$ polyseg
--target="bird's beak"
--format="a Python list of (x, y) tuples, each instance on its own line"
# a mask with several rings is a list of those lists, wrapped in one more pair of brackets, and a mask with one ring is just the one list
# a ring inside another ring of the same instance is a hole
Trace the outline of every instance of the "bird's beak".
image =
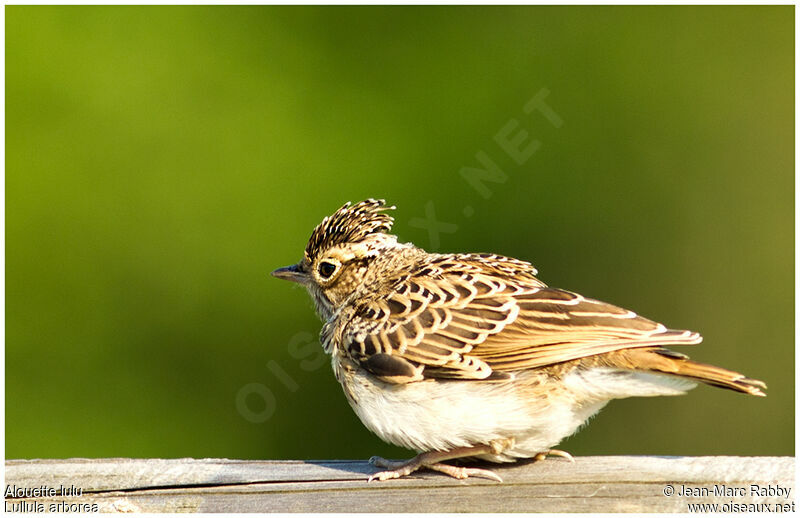
[(274, 270), (271, 275), (277, 278), (299, 283), (303, 284), (308, 278), (307, 274), (301, 271), (298, 264), (288, 266)]

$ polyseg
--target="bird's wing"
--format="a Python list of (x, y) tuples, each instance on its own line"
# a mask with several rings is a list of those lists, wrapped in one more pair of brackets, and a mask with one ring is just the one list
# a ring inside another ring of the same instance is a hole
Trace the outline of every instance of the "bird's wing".
[(440, 273), (434, 276), (416, 275), (401, 278), (391, 293), (355, 304), (330, 331), (338, 328), (337, 337), (329, 336), (354, 360), (369, 371), (387, 381), (403, 383), (430, 378), (470, 379), (507, 379), (515, 370), (536, 368), (626, 348), (674, 344), (693, 344), (701, 341), (700, 335), (689, 331), (670, 330), (662, 325), (615, 306), (587, 298), (575, 293), (547, 287), (533, 277), (522, 279), (500, 275), (495, 270), (468, 271)]

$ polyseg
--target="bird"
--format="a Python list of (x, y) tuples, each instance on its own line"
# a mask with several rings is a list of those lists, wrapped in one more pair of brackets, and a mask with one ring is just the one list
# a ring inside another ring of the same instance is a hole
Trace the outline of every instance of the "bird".
[(430, 253), (410, 243), (401, 243), (391, 232), (394, 221), (384, 200), (368, 199), (355, 204), (347, 203), (314, 227), (300, 262), (271, 272), (273, 276), (305, 286), (323, 323), (319, 338), (349, 404), (365, 427), (384, 441), (419, 453), (408, 461), (394, 461), (375, 456), (368, 461), (380, 470), (367, 479), (383, 481), (403, 477), (423, 468), (461, 479), (472, 477), (503, 481), (494, 471), (445, 462), (483, 461), (502, 463), (558, 456), (573, 460), (571, 454), (553, 448), (573, 434), (611, 400), (632, 397), (680, 395), (702, 383), (756, 396), (765, 396), (766, 383), (723, 368), (690, 360), (688, 356), (664, 347), (697, 344), (703, 339), (698, 332), (671, 329), (631, 311), (543, 283), (532, 263), (492, 253)]

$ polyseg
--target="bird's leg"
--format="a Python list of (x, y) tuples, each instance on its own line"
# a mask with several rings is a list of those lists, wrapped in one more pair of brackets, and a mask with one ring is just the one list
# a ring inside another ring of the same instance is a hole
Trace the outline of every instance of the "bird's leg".
[(514, 439), (493, 440), (488, 444), (475, 446), (454, 448), (450, 450), (424, 452), (407, 461), (391, 461), (375, 456), (368, 461), (376, 467), (386, 468), (387, 470), (372, 475), (368, 480), (386, 480), (405, 476), (423, 467), (444, 473), (459, 479), (464, 479), (471, 476), (490, 479), (502, 482), (501, 478), (492, 471), (474, 468), (457, 467), (442, 463), (442, 461), (485, 454), (498, 454), (514, 445)]
[(545, 459), (549, 455), (562, 457), (573, 463), (575, 462), (573, 456), (569, 453), (565, 451), (555, 449), (552, 449), (537, 453), (534, 457), (534, 461), (540, 461)]

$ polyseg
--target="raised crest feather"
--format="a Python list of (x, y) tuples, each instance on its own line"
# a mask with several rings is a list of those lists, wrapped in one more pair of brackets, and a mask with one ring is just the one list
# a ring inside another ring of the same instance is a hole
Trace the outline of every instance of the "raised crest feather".
[(310, 237), (305, 252), (305, 258), (309, 261), (313, 261), (319, 253), (339, 244), (360, 242), (370, 235), (378, 233), (388, 233), (391, 229), (395, 219), (383, 211), (396, 209), (394, 206), (385, 206), (385, 200), (368, 199), (353, 205), (349, 202), (344, 205), (333, 214), (327, 217), (315, 228)]

